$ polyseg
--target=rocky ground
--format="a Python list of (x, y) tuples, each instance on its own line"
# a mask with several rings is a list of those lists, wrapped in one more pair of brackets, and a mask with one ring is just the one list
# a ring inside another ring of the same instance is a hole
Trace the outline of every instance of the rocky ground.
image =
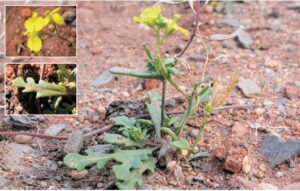
[[(155, 173), (146, 177), (142, 189), (300, 189), (300, 109), (300, 77), (300, 29), (299, 16), (300, 6), (298, 2), (246, 2), (242, 3), (219, 3), (215, 7), (207, 6), (201, 13), (201, 23), (200, 30), (203, 35), (232, 33), (241, 23), (247, 32), (235, 39), (209, 43), (210, 57), (226, 55), (226, 59), (212, 60), (208, 66), (207, 79), (217, 79), (223, 87), (228, 83), (231, 75), (235, 70), (240, 70), (239, 82), (226, 101), (225, 105), (245, 104), (253, 106), (246, 110), (228, 110), (219, 112), (212, 116), (199, 144), (201, 151), (209, 152), (209, 157), (195, 160), (189, 163), (184, 161), (173, 161), (174, 170), (157, 168)], [(118, 100), (132, 100), (132, 102), (117, 102), (116, 113), (121, 108), (127, 112), (135, 113), (141, 109), (138, 100), (144, 100), (150, 85), (142, 80), (126, 77), (113, 77), (106, 71), (115, 66), (123, 66), (143, 69), (146, 58), (143, 53), (142, 43), (153, 43), (153, 34), (145, 28), (134, 23), (132, 17), (138, 15), (143, 8), (154, 4), (143, 2), (78, 2), (79, 26), (78, 85), (79, 117), (2, 117), (2, 130), (27, 130), (34, 132), (63, 136), (60, 140), (27, 137), (1, 138), (0, 163), (0, 189), (107, 189), (114, 188), (113, 179), (109, 171), (91, 168), (80, 173), (66, 169), (61, 162), (65, 148), (83, 151), (101, 143), (102, 134), (84, 138), (83, 134), (105, 126), (111, 122), (104, 120), (107, 111), (113, 114), (111, 103)], [(190, 67), (190, 76), (185, 72), (183, 64), (178, 66), (180, 72), (178, 79), (183, 89), (190, 91), (191, 83), (200, 77), (205, 57), (199, 41), (197, 39), (183, 57)], [(191, 30), (193, 26), (193, 16), (187, 4), (163, 5), (163, 11), (167, 16), (177, 13), (182, 16), (180, 24)], [(171, 55), (177, 54), (188, 40), (180, 35), (167, 40), (163, 49)], [(167, 93), (168, 103), (172, 111), (182, 110), (185, 105), (177, 103), (175, 99), (181, 96), (169, 87)], [(38, 59), (14, 60), (21, 62), (42, 61)], [(74, 142), (66, 141), (65, 137), (75, 136)], [(191, 136), (195, 136), (198, 130), (191, 127)], [(198, 124), (200, 120), (193, 120), (192, 124)], [(155, 85), (154, 89), (159, 91), (161, 87)], [(79, 141), (83, 139), (82, 148)], [(1, 58), (2, 63), (7, 59)]]

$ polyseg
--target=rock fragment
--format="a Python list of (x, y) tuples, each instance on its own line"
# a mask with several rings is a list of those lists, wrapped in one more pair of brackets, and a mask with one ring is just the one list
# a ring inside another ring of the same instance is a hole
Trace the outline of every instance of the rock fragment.
[(82, 130), (77, 130), (73, 132), (68, 139), (65, 144), (64, 149), (64, 153), (68, 153), (73, 152), (78, 153), (81, 149), (83, 145), (83, 143), (84, 135)]
[(261, 90), (255, 82), (249, 79), (247, 79), (239, 81), (238, 85), (237, 85), (240, 90), (241, 90), (245, 97), (246, 97), (250, 98), (255, 96), (261, 94)]
[(55, 136), (57, 135), (65, 129), (66, 125), (64, 124), (53, 124), (49, 126), (49, 127), (45, 132), (46, 135), (50, 135)]

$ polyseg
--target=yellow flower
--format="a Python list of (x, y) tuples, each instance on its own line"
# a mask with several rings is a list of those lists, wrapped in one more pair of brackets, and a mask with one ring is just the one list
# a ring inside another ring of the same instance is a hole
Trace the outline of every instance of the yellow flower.
[(177, 31), (181, 33), (186, 36), (190, 35), (189, 34), (189, 31), (186, 29), (177, 25), (176, 22), (180, 19), (180, 15), (176, 15), (178, 14), (174, 15), (173, 19), (168, 21), (166, 27), (165, 31), (167, 35), (169, 35), (173, 33), (175, 31)]
[(157, 7), (151, 7), (147, 8), (141, 13), (139, 17), (135, 17), (132, 19), (136, 22), (145, 24), (151, 28), (156, 24), (156, 20), (160, 17), (161, 10), (160, 6), (155, 6)]
[(33, 12), (32, 16), (28, 19), (25, 21), (24, 26), (26, 30), (26, 31), (24, 34), (25, 36), (26, 34), (29, 38), (27, 42), (27, 46), (31, 51), (38, 52), (41, 50), (42, 46), (42, 41), (40, 37), (39, 38), (39, 33), (48, 23), (49, 22), (45, 19), (39, 16), (38, 15), (36, 12)]
[(57, 7), (59, 8), (56, 8), (49, 12), (48, 10), (46, 13), (46, 18), (44, 18), (48, 20), (48, 22), (52, 22), (57, 24), (59, 25), (63, 25), (64, 23), (64, 19), (62, 15), (58, 13), (61, 9), (61, 7)]

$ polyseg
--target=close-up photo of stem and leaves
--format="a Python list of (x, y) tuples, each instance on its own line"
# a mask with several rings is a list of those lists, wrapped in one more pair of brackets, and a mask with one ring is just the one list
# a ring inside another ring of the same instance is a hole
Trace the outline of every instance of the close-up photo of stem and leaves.
[[(14, 59), (6, 64), (4, 71), (5, 90), (2, 94), (5, 99), (5, 116), (1, 116), (0, 139), (0, 189), (75, 190), (289, 190), (300, 189), (300, 23), (300, 1), (226, 1), (214, 0), (194, 1), (174, 0), (144, 1), (88, 1), (77, 1), (78, 43), (77, 64), (22, 64), (34, 61), (30, 59)], [(59, 34), (70, 40), (70, 35), (65, 36), (59, 23), (65, 21), (63, 26), (67, 26), (63, 10), (70, 2), (62, 0), (53, 3), (64, 5), (56, 8), (43, 7), (43, 12), (33, 13), (27, 18), (34, 27), (26, 24), (25, 40), (20, 48), (21, 54), (33, 53), (47, 55), (46, 41), (53, 38), (44, 34), (41, 24), (49, 22), (53, 25), (53, 34)], [(13, 115), (9, 114), (78, 114), (73, 116), (33, 115)], [(66, 43), (60, 43), (56, 51), (63, 51)], [(24, 5), (36, 2), (29, 0)], [(0, 62), (6, 60), (0, 57)]]
[(69, 57), (76, 56), (76, 6), (63, 6), (59, 7), (49, 6), (6, 6), (6, 56), (14, 57), (23, 56), (30, 56), (49, 57), (53, 56), (60, 57)]
[(76, 72), (77, 70), (75, 65), (57, 64), (7, 64), (5, 69), (6, 73), (6, 89), (5, 87), (6, 95), (6, 114), (77, 114), (76, 105)]

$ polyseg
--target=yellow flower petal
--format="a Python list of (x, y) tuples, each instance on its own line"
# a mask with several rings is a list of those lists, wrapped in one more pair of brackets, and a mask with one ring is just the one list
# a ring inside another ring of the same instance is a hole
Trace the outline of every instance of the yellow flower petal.
[(188, 30), (184, 28), (177, 25), (176, 28), (177, 31), (181, 33), (185, 36), (188, 36), (190, 34)]
[(41, 50), (42, 46), (42, 40), (39, 38), (41, 37), (39, 37), (35, 35), (36, 36), (32, 36), (28, 39), (27, 44), (27, 46), (31, 51), (38, 52)]
[(52, 16), (54, 22), (59, 25), (63, 25), (64, 23), (64, 19), (60, 14), (56, 13), (55, 12)]
[(61, 10), (61, 7), (58, 7), (54, 9), (49, 13), (52, 14), (56, 13)]

